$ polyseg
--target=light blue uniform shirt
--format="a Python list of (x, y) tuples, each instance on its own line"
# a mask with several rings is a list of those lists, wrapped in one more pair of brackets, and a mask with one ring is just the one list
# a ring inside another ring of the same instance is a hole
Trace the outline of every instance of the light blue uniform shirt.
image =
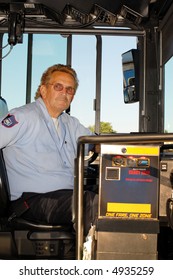
[(58, 128), (59, 132), (57, 133), (54, 123), (47, 110), (43, 101), (40, 97), (37, 101), (12, 110), (8, 113), (10, 114), (0, 122), (0, 148), (4, 148), (3, 151), (4, 157), (6, 164), (10, 187), (11, 200), (15, 200), (21, 196), (23, 192), (34, 192), (41, 193), (48, 192), (60, 189), (73, 189), (74, 183), (74, 159), (77, 153), (77, 143), (78, 137), (86, 135), (91, 135), (92, 133), (89, 129), (84, 127), (76, 118), (64, 113), (61, 114), (58, 118), (59, 127)]

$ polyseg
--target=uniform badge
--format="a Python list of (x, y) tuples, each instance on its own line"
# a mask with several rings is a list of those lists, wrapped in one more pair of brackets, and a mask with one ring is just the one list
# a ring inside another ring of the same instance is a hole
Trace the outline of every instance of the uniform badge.
[(10, 128), (17, 124), (18, 122), (16, 120), (14, 115), (12, 115), (8, 114), (2, 121), (2, 123), (1, 121), (2, 125), (8, 128)]

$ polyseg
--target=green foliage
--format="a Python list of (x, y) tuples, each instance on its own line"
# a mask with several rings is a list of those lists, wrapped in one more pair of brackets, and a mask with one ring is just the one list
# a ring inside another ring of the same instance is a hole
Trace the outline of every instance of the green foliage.
[[(112, 125), (110, 122), (109, 122), (100, 122), (100, 134), (105, 134), (116, 133), (115, 129), (114, 131)], [(95, 125), (93, 125), (91, 126), (87, 127), (93, 132), (95, 132)]]

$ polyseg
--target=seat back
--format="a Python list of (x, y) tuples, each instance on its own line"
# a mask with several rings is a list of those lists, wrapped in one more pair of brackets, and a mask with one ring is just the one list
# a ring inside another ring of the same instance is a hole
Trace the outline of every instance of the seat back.
[(3, 156), (3, 152), (0, 148), (0, 218), (1, 218), (7, 215), (7, 212), (9, 204), (10, 199), (9, 198), (9, 185), (7, 173)]

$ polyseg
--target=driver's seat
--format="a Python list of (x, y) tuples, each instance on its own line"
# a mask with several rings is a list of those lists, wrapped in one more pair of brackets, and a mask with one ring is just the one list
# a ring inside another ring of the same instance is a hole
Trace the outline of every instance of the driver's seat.
[(75, 234), (73, 228), (70, 226), (59, 225), (41, 224), (36, 223), (28, 221), (19, 217), (14, 217), (13, 219), (9, 219), (8, 215), (9, 199), (9, 184), (2, 150), (0, 150), (0, 259), (16, 259), (27, 258), (31, 259), (34, 258), (69, 259), (75, 259)]

